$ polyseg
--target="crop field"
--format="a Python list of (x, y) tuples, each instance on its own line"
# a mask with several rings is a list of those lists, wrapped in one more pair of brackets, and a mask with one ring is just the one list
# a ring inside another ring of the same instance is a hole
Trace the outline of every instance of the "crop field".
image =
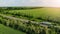
[(47, 20), (45, 19), (47, 19), (55, 21), (53, 20), (58, 21), (59, 21), (60, 15), (59, 17), (60, 13), (60, 8), (36, 8), (38, 9), (34, 9), (22, 10), (10, 10), (4, 11), (1, 13), (7, 14), (11, 14), (17, 16), (21, 17), (19, 16), (30, 18), (35, 18), (33, 19), (37, 18), (38, 19), (39, 18)]
[[(3, 9), (2, 8), (0, 9), (0, 24), (6, 25), (4, 27), (6, 26), (12, 28), (12, 29), (16, 29), (14, 30), (13, 33), (11, 29), (11, 33), (10, 33), (10, 29), (9, 31), (8, 34), (25, 34), (26, 33), (26, 34), (60, 34), (60, 8), (52, 8), (52, 7), (37, 7), (37, 8), (35, 7), (32, 8), (32, 7), (26, 8), (26, 7), (23, 7), (24, 8), (20, 7), (20, 8), (15, 8), (13, 7), (11, 8), (9, 7), (9, 8), (5, 8)], [(0, 28), (2, 28), (1, 26)], [(3, 29), (4, 30), (5, 28)], [(16, 30), (16, 32), (15, 31)], [(19, 32), (19, 31), (21, 31)], [(12, 9), (13, 8), (13, 9)], [(7, 31), (8, 31), (8, 30)], [(14, 32), (15, 32), (15, 33)], [(20, 33), (21, 32), (21, 33)]]

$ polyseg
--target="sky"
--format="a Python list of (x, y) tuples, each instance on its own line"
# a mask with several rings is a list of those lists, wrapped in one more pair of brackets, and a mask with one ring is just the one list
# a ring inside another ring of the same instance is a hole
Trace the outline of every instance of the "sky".
[(55, 7), (60, 7), (60, 0), (0, 0), (0, 6), (42, 6)]

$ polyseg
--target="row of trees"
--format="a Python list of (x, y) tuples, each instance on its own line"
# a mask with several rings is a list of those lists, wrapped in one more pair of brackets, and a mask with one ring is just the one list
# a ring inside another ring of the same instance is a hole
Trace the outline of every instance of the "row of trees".
[[(23, 14), (19, 12), (11, 11), (0, 11), (0, 13), (6, 14), (10, 14), (14, 16), (12, 17), (16, 17), (16, 16), (20, 17), (20, 16), (29, 18), (30, 19), (34, 18), (34, 17), (29, 15)], [(60, 18), (59, 20), (60, 17), (58, 18), (59, 17), (55, 18), (51, 18), (53, 17), (46, 15), (48, 16), (40, 17), (41, 16), (35, 18), (41, 20), (51, 22), (58, 24), (60, 24), (60, 20), (59, 22)]]
[[(8, 26), (18, 30), (20, 30), (27, 33), (28, 34), (41, 34), (42, 33), (47, 34), (43, 32), (45, 32), (45, 29), (44, 31), (40, 31), (41, 29), (39, 25), (38, 26), (34, 25), (29, 22), (29, 23), (22, 22), (19, 20), (11, 19), (1, 16), (0, 17), (0, 23), (6, 25), (4, 26)], [(43, 29), (42, 28), (42, 30), (43, 30)]]
[[(7, 18), (2, 16), (0, 16), (0, 23), (6, 25), (4, 26), (8, 26), (15, 29), (20, 30), (27, 33), (28, 34), (49, 34), (48, 29), (49, 28), (42, 27), (39, 25), (33, 24), (29, 21), (28, 23), (23, 22), (19, 20)], [(49, 33), (53, 33), (52, 30), (52, 29), (50, 30), (51, 32)]]
[(22, 10), (31, 9), (42, 8), (44, 7), (0, 7), (0, 10)]

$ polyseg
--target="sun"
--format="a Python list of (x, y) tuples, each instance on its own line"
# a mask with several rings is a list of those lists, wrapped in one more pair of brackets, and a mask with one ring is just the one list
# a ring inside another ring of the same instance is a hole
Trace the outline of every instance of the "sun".
[(55, 7), (60, 7), (60, 0), (53, 0), (55, 1), (51, 2), (51, 5)]
[(43, 1), (43, 5), (50, 7), (60, 7), (60, 0), (44, 0), (46, 1), (41, 0)]

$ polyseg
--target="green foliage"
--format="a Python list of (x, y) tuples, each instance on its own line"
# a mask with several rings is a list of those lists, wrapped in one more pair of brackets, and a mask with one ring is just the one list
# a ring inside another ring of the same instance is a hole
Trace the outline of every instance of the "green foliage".
[[(15, 16), (13, 17), (19, 16), (17, 17), (23, 16), (21, 17), (26, 17), (31, 20), (33, 18), (45, 21), (53, 22), (57, 22), (59, 24), (60, 23), (59, 19), (60, 21), (59, 17), (60, 18), (59, 14), (60, 16), (60, 14), (59, 10), (58, 12), (59, 8), (38, 8), (40, 9), (35, 9), (27, 10), (29, 9), (25, 10), (5, 10), (0, 12), (4, 14), (9, 14)], [(53, 10), (56, 9), (58, 11)], [(23, 8), (24, 8), (24, 7), (23, 6)], [(54, 12), (55, 12), (55, 13), (54, 14)]]
[[(18, 16), (19, 17), (22, 16), (24, 18), (24, 17), (27, 17), (30, 20), (32, 19), (33, 21), (35, 21), (35, 19), (42, 20), (42, 21), (49, 21), (49, 22), (53, 22), (58, 24), (60, 23), (60, 19), (55, 16), (59, 16), (60, 14), (59, 15), (57, 14), (57, 15), (56, 14), (53, 14), (50, 12), (51, 11), (51, 8), (39, 8), (40, 9), (24, 8), (25, 7), (21, 8), (19, 7), (19, 8), (11, 8), (11, 7), (7, 7), (7, 8), (3, 9), (0, 11), (1, 14), (4, 14), (8, 16), (9, 15), (14, 17)], [(33, 23), (31, 23), (29, 20), (28, 23), (25, 22), (22, 22), (22, 21), (15, 19), (12, 18), (12, 19), (11, 18), (3, 17), (3, 16), (0, 16), (0, 23), (3, 24), (6, 26), (19, 30), (20, 31), (26, 32), (27, 34), (49, 34), (50, 32), (52, 34), (58, 33), (59, 34), (59, 32), (60, 30), (59, 30), (56, 32), (56, 30), (54, 30), (55, 28), (52, 28), (50, 27), (50, 28), (47, 27), (47, 28), (46, 27), (42, 27), (43, 26), (37, 25), (37, 24), (33, 24)], [(25, 9), (31, 9), (31, 10), (25, 10)], [(17, 9), (19, 9), (17, 10)], [(54, 10), (53, 10), (54, 11)], [(55, 11), (56, 12), (56, 11)], [(51, 13), (51, 14), (50, 13)], [(34, 19), (34, 20), (33, 19)]]
[(26, 33), (13, 29), (9, 27), (3, 26), (5, 25), (0, 24), (0, 34), (26, 34)]

